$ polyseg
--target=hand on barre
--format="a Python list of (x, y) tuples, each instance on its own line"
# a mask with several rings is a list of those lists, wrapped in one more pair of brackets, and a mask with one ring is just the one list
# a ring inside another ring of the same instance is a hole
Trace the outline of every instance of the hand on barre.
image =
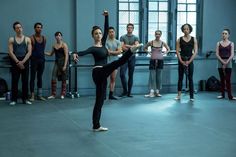
[(78, 54), (73, 54), (73, 60), (77, 63), (79, 61), (79, 57)]

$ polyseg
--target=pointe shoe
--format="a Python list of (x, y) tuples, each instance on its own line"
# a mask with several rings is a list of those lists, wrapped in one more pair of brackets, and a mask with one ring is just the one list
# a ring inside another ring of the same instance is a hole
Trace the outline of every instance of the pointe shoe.
[(144, 45), (141, 43), (136, 45), (135, 45), (130, 48), (130, 49), (132, 53), (136, 53), (138, 49), (142, 47)]

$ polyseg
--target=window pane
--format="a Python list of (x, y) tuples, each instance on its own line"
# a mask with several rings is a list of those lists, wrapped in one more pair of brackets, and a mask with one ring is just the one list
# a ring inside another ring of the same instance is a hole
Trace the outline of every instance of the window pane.
[[(131, 23), (139, 23), (139, 12), (130, 12), (130, 21), (129, 22), (131, 22)], [(127, 22), (128, 22), (128, 21)]]
[(126, 25), (119, 25), (119, 37), (127, 33), (126, 29)]
[(168, 13), (166, 12), (160, 12), (159, 15), (159, 22), (168, 22)]
[(139, 0), (128, 0), (131, 2), (139, 2)]
[(178, 0), (178, 3), (186, 3), (186, 0)]
[(181, 30), (181, 28), (182, 24), (178, 25), (177, 26), (177, 38), (178, 38), (183, 35), (183, 34)]
[(128, 12), (126, 12), (120, 11), (119, 14), (119, 23), (124, 24), (128, 22), (129, 20), (128, 19), (129, 15), (128, 17)]
[(119, 10), (128, 10), (128, 3), (120, 3), (119, 6)]
[(187, 0), (187, 3), (196, 3), (196, 0)]
[(187, 11), (196, 11), (196, 5), (195, 4), (191, 5), (193, 4), (187, 6)]
[(196, 24), (196, 13), (194, 12), (188, 12), (187, 15), (187, 23), (192, 24), (190, 25), (195, 24)]
[(155, 24), (149, 24), (148, 29), (148, 41), (155, 39), (155, 31), (158, 30), (156, 22)]
[(139, 3), (130, 3), (130, 10), (137, 10), (135, 11), (139, 10)]
[(162, 31), (163, 33), (163, 31), (166, 32), (167, 30), (167, 23), (161, 23), (160, 22), (159, 27), (158, 29)]
[(156, 2), (149, 2), (149, 10), (156, 10), (154, 11), (158, 10), (157, 5), (159, 4)]
[(177, 24), (182, 24), (186, 23), (187, 19), (186, 18), (186, 12), (178, 12), (177, 19)]
[(168, 36), (166, 31), (162, 31), (162, 33), (161, 40), (167, 43), (168, 41), (167, 40), (167, 36)]
[(149, 12), (149, 22), (158, 22), (158, 13), (156, 12)]
[(178, 4), (178, 11), (186, 11), (186, 4)]
[(168, 11), (168, 3), (166, 2), (160, 2), (159, 5), (159, 10), (166, 11)]
[(196, 25), (191, 25), (193, 28), (193, 32), (192, 30), (191, 36), (197, 37), (196, 36)]
[(133, 34), (137, 36), (139, 36), (139, 25), (134, 24), (134, 29)]

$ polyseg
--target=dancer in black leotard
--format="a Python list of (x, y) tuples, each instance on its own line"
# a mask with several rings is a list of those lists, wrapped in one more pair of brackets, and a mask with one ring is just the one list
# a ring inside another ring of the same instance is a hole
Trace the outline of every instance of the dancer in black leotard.
[(104, 11), (103, 15), (105, 16), (104, 33), (103, 35), (100, 27), (96, 26), (95, 25), (92, 29), (92, 36), (94, 40), (94, 45), (87, 49), (88, 50), (78, 52), (74, 54), (73, 55), (74, 60), (78, 62), (78, 56), (84, 56), (82, 55), (92, 54), (94, 58), (95, 62), (92, 73), (93, 80), (96, 86), (96, 99), (93, 111), (93, 131), (106, 131), (109, 129), (104, 127), (100, 126), (101, 109), (103, 105), (104, 101), (105, 87), (106, 89), (107, 81), (107, 77), (116, 69), (120, 66), (124, 64), (136, 51), (136, 50), (142, 46), (142, 44), (141, 44), (134, 46), (125, 53), (122, 57), (117, 60), (107, 64), (107, 60), (108, 52), (107, 48), (105, 47), (105, 43), (107, 38), (108, 30), (108, 12)]

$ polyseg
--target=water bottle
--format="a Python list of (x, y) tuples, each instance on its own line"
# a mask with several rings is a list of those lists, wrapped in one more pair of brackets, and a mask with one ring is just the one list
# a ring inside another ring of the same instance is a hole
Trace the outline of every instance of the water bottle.
[(11, 98), (11, 94), (12, 93), (8, 92), (6, 94), (6, 99), (8, 102)]

